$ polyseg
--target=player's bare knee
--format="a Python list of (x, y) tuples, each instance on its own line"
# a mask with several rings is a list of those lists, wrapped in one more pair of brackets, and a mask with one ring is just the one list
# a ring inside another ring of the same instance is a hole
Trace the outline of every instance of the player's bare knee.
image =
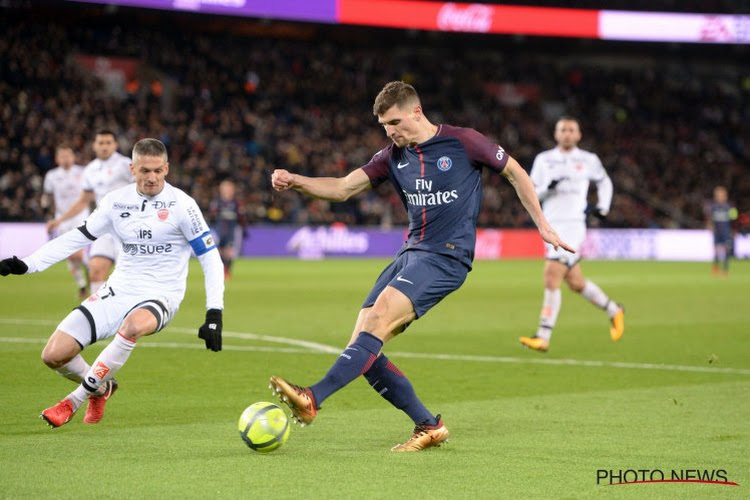
[(127, 316), (117, 332), (128, 340), (135, 341), (144, 336), (155, 332), (158, 327), (157, 321), (153, 314), (148, 309), (136, 309)]
[(585, 281), (581, 280), (568, 280), (567, 283), (570, 289), (575, 292), (580, 294), (583, 290), (585, 286)]
[(137, 329), (130, 325), (123, 324), (118, 331), (118, 334), (129, 340), (134, 342), (142, 335)]
[(544, 274), (544, 285), (546, 289), (551, 290), (555, 290), (560, 288), (561, 283), (561, 279), (556, 273), (550, 272)]
[[(375, 331), (382, 329), (383, 314), (377, 310), (373, 307), (367, 315), (362, 324), (362, 328), (363, 330), (374, 334), (374, 330)], [(356, 336), (360, 332), (355, 332)]]
[(66, 364), (70, 360), (65, 358), (59, 354), (52, 349), (45, 347), (41, 354), (41, 358), (44, 364), (52, 369), (56, 369)]
[(108, 270), (98, 266), (96, 267), (91, 267), (89, 271), (90, 279), (93, 282), (103, 282), (107, 280), (108, 274)]

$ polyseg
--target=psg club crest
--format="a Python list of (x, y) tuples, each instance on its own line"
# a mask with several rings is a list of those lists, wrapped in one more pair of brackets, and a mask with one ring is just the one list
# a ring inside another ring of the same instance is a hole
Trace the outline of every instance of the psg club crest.
[(437, 166), (439, 170), (444, 171), (448, 171), (452, 166), (452, 160), (447, 156), (441, 156), (437, 161)]
[(158, 218), (162, 221), (165, 221), (169, 216), (169, 210), (166, 208), (162, 208), (157, 210), (157, 214)]

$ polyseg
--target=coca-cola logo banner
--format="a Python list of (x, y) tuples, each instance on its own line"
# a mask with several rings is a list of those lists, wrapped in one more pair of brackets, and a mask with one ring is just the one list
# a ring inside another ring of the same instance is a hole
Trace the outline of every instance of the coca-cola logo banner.
[(464, 4), (448, 3), (440, 7), (437, 17), (437, 28), (442, 31), (480, 32), (485, 33), (490, 32), (492, 26), (493, 14), (493, 7), (480, 4)]

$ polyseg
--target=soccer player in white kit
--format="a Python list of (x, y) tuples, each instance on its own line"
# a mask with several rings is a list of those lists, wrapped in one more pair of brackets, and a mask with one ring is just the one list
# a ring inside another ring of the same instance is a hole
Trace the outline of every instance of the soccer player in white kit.
[[(14, 257), (0, 261), (0, 275), (40, 272), (107, 233), (114, 234), (122, 241), (122, 251), (117, 267), (102, 288), (65, 317), (51, 336), (42, 353), (42, 359), (47, 365), (80, 385), (60, 402), (42, 412), (41, 417), (55, 428), (68, 422), (85, 400), (89, 400), (84, 423), (98, 423), (103, 416), (105, 404), (118, 387), (113, 377), (128, 359), (139, 338), (159, 331), (174, 317), (185, 294), (189, 258), (192, 251), (197, 255), (205, 276), (207, 318), (198, 335), (212, 351), (220, 351), (224, 286), (223, 267), (218, 251), (202, 214), (194, 199), (164, 181), (169, 169), (165, 145), (155, 139), (144, 139), (134, 145), (132, 171), (137, 181), (107, 194), (93, 213), (77, 228), (44, 245), (30, 256), (22, 260)], [(102, 351), (90, 367), (80, 355), (84, 347), (110, 337), (115, 337)]]
[[(52, 205), (54, 209), (55, 218), (61, 217), (77, 199), (82, 189), (82, 182), (84, 167), (75, 164), (75, 154), (70, 146), (61, 143), (56, 149), (55, 159), (57, 166), (46, 173), (43, 185), (42, 206), (46, 208)], [(79, 297), (83, 299), (89, 295), (88, 279), (84, 259), (84, 251), (80, 250), (68, 257), (68, 267), (77, 285), (79, 292)], [(61, 223), (52, 234), (54, 238), (78, 226), (89, 214), (89, 209), (85, 208), (75, 216)]]
[[(544, 296), (538, 329), (534, 337), (520, 337), (521, 345), (543, 352), (548, 350), (552, 333), (561, 307), (561, 286), (563, 279), (572, 291), (579, 293), (593, 304), (606, 312), (610, 319), (610, 336), (612, 341), (619, 341), (624, 331), (624, 310), (620, 305), (610, 299), (599, 286), (584, 277), (580, 264), (580, 248), (586, 234), (586, 214), (592, 214), (603, 219), (609, 212), (613, 190), (612, 183), (597, 155), (576, 147), (582, 137), (578, 121), (574, 118), (565, 116), (557, 120), (554, 136), (558, 147), (541, 153), (535, 158), (530, 175), (548, 221), (555, 227), (559, 235), (575, 249), (575, 254), (558, 250), (546, 243), (546, 261), (544, 271)], [(597, 190), (597, 203), (593, 207), (587, 204), (588, 189), (591, 182), (595, 183)]]
[[(82, 190), (79, 197), (66, 212), (48, 223), (47, 228), (50, 232), (62, 223), (74, 217), (82, 211), (86, 209), (95, 201), (98, 205), (101, 199), (109, 192), (133, 182), (130, 167), (131, 160), (117, 151), (118, 144), (114, 132), (107, 130), (100, 130), (96, 135), (92, 146), (97, 157), (85, 167), (83, 179)], [(89, 277), (91, 294), (96, 293), (106, 279), (117, 259), (120, 243), (115, 235), (108, 234), (92, 242), (89, 252)]]

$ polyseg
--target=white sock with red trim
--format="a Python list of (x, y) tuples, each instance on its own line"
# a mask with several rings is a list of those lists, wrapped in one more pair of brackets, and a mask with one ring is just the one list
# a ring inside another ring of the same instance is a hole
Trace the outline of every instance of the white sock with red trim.
[(55, 369), (55, 371), (64, 377), (80, 384), (91, 367), (87, 363), (79, 353), (66, 364)]
[(598, 307), (606, 311), (611, 319), (617, 312), (620, 307), (614, 302), (609, 299), (609, 298), (601, 288), (590, 280), (586, 280), (584, 288), (581, 292), (582, 296)]
[(559, 288), (554, 290), (546, 289), (545, 287), (544, 294), (543, 305), (540, 317), (540, 321), (536, 336), (542, 338), (547, 341), (549, 341), (561, 307), (561, 291)]
[(100, 386), (112, 378), (126, 362), (135, 346), (135, 341), (128, 339), (119, 332), (112, 341), (100, 354), (96, 359), (82, 381), (80, 386), (70, 394), (67, 398), (73, 403), (74, 409), (78, 409), (85, 400), (92, 394), (96, 393)]

